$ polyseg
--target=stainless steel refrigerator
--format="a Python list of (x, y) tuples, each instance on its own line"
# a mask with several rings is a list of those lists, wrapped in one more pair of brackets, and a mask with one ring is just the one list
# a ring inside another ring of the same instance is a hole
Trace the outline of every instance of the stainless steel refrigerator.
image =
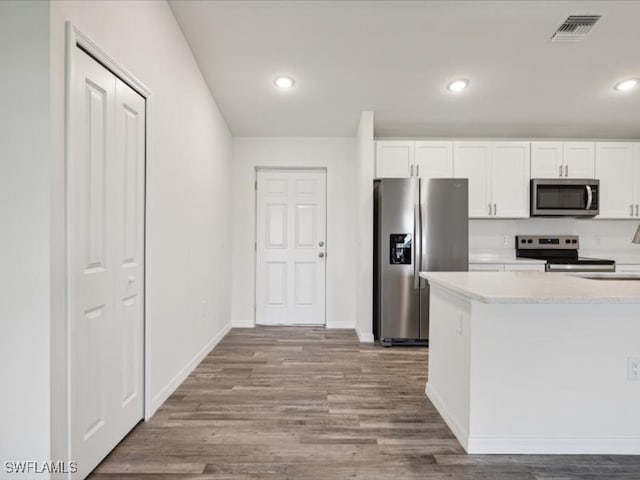
[(428, 344), (429, 318), (429, 287), (427, 282), (418, 276), (419, 271), (468, 271), (468, 179), (406, 179), (386, 178), (374, 181), (374, 322), (373, 329), (375, 338), (384, 345), (403, 344)]

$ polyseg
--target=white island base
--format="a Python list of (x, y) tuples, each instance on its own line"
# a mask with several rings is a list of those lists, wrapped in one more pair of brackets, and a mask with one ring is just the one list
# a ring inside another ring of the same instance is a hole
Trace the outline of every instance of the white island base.
[(478, 454), (640, 454), (640, 381), (629, 380), (629, 357), (640, 357), (640, 282), (605, 282), (540, 273), (474, 273), (422, 273), (422, 277), (429, 280), (431, 293), (429, 363), (426, 393), (466, 451)]

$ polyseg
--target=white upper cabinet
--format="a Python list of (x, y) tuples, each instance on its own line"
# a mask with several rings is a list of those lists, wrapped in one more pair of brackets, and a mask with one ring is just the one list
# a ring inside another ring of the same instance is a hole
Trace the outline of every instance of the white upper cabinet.
[(563, 142), (531, 142), (531, 178), (558, 178), (564, 176), (563, 147)]
[(529, 216), (529, 196), (530, 146), (528, 142), (454, 142), (454, 176), (458, 178), (469, 178), (469, 218), (520, 218)]
[(414, 147), (414, 160), (415, 170), (414, 175), (421, 178), (453, 178), (453, 143), (444, 141), (417, 141)]
[(489, 176), (489, 167), (491, 148), (490, 142), (454, 142), (454, 176), (457, 178), (467, 178), (469, 181), (469, 218), (476, 218), (490, 217), (492, 213), (492, 206), (491, 202), (488, 182)]
[(594, 178), (595, 172), (595, 165), (594, 142), (531, 142), (531, 178)]
[(493, 216), (513, 218), (528, 217), (529, 213), (530, 147), (529, 142), (495, 142), (492, 146), (491, 178), (491, 188), (493, 205)]
[(595, 175), (600, 181), (599, 207), (600, 213), (597, 218), (606, 219), (624, 219), (640, 217), (640, 143), (603, 142), (596, 143), (595, 156)]
[(376, 141), (376, 167), (375, 172), (377, 178), (407, 178), (412, 176), (414, 152), (414, 141)]
[(564, 163), (565, 177), (570, 178), (594, 178), (595, 174), (595, 144), (592, 142), (564, 142)]
[(411, 177), (430, 178), (451, 178), (453, 174), (453, 143), (444, 141), (377, 141), (376, 146), (376, 178), (407, 178)]

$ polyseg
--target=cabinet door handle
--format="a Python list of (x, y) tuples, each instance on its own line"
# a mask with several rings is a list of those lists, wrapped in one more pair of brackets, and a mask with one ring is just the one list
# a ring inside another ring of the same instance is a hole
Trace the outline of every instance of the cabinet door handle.
[(419, 177), (419, 165), (416, 165), (416, 177)]
[(568, 165), (565, 165), (565, 177), (568, 177)]
[(630, 216), (634, 216), (634, 206), (632, 203), (630, 206)]
[(414, 175), (413, 176), (414, 169), (414, 165), (411, 165), (410, 168), (410, 176), (413, 177)]
[(492, 206), (490, 202), (488, 205), (488, 213), (491, 217), (492, 213)]
[(561, 164), (559, 167), (559, 176), (562, 177), (563, 175), (563, 167)]
[(635, 209), (635, 214), (636, 216), (640, 216), (640, 208), (638, 204), (636, 204)]
[(497, 214), (497, 203), (494, 203), (493, 206), (493, 215), (496, 216)]

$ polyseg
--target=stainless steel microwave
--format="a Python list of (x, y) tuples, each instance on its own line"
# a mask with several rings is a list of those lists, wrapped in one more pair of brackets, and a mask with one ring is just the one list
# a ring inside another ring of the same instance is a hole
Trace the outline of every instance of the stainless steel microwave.
[(531, 192), (530, 212), (531, 216), (594, 216), (599, 214), (599, 180), (595, 179), (531, 179)]

